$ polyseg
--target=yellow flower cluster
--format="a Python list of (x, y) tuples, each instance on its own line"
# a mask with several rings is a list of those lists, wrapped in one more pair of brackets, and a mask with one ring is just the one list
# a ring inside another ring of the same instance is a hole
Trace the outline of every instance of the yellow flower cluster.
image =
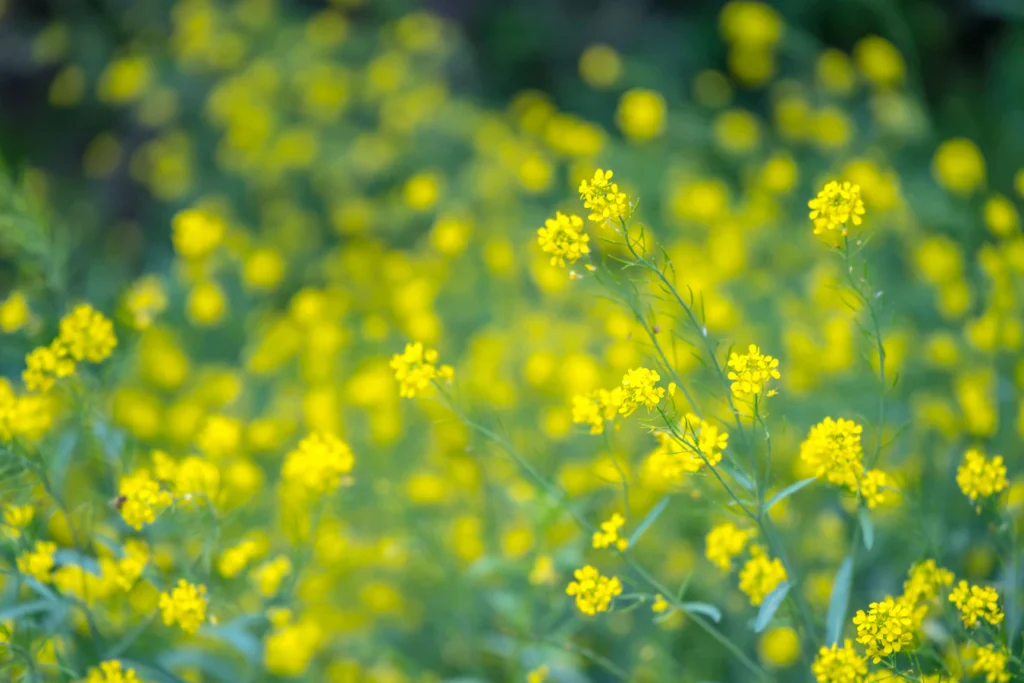
[(4, 529), (4, 533), (13, 540), (21, 538), (23, 532), (31, 523), (34, 518), (35, 511), (32, 505), (20, 505), (8, 504), (3, 507), (2, 521)]
[(590, 434), (603, 434), (605, 422), (612, 420), (618, 412), (623, 400), (621, 386), (611, 390), (600, 389), (584, 394), (574, 396), (572, 402), (572, 420), (574, 424), (590, 424)]
[(202, 623), (206, 622), (207, 607), (206, 586), (192, 584), (183, 579), (179, 579), (177, 586), (172, 591), (161, 593), (159, 597), (159, 606), (164, 624), (168, 626), (178, 625), (186, 634), (194, 634)]
[(727, 376), (731, 383), (731, 390), (734, 396), (741, 399), (755, 398), (762, 395), (771, 396), (776, 392), (767, 389), (768, 384), (773, 380), (780, 379), (779, 361), (771, 356), (762, 354), (758, 346), (750, 344), (746, 354), (731, 353), (728, 363), (730, 369)]
[(842, 418), (835, 420), (827, 416), (823, 421), (812, 427), (807, 437), (800, 447), (800, 458), (811, 467), (818, 478), (824, 477), (828, 482), (855, 492), (864, 471), (861, 438), (862, 426), (850, 420)]
[(829, 646), (820, 648), (811, 668), (817, 683), (863, 683), (868, 673), (866, 659), (857, 653), (851, 641), (847, 638), (840, 647), (838, 643)]
[(355, 459), (348, 444), (330, 433), (321, 432), (309, 435), (298, 444), (297, 448), (287, 454), (282, 469), (282, 477), (285, 482), (296, 486), (308, 495), (317, 496), (331, 492), (346, 482), (346, 476), (353, 468)]
[(594, 567), (589, 564), (573, 572), (575, 579), (569, 583), (566, 589), (567, 595), (574, 596), (577, 608), (586, 615), (591, 615), (608, 610), (613, 599), (622, 593), (622, 585), (618, 578), (604, 576)]
[(976, 626), (981, 619), (991, 624), (996, 625), (1002, 622), (1004, 615), (998, 604), (999, 596), (995, 588), (972, 585), (963, 580), (950, 592), (949, 599), (959, 610), (964, 625), (969, 628)]
[(418, 392), (422, 392), (429, 388), (434, 380), (452, 381), (454, 377), (454, 369), (447, 365), (437, 365), (438, 357), (437, 351), (432, 349), (425, 349), (422, 343), (416, 342), (407, 344), (403, 353), (394, 355), (391, 360), (390, 365), (400, 386), (400, 396), (408, 398), (415, 397)]
[(556, 217), (545, 220), (545, 226), (538, 230), (538, 243), (544, 253), (551, 254), (550, 265), (564, 267), (566, 263), (573, 264), (583, 256), (590, 253), (589, 236), (583, 230), (583, 220), (575, 215), (566, 215), (556, 211)]
[(820, 234), (838, 230), (845, 236), (848, 231), (848, 224), (861, 225), (865, 209), (861, 194), (861, 189), (859, 185), (846, 182), (831, 181), (827, 183), (814, 199), (810, 200), (809, 205), (811, 211), (809, 215), (814, 224), (814, 234)]
[(264, 664), (269, 672), (281, 677), (297, 677), (303, 675), (323, 642), (323, 630), (313, 619), (303, 618), (296, 621), (289, 621), (275, 625), (275, 629), (267, 636), (265, 643)]
[(756, 606), (760, 605), (766, 596), (774, 590), (779, 584), (788, 579), (784, 566), (778, 558), (770, 558), (767, 551), (763, 546), (754, 545), (750, 547), (750, 558), (739, 571), (739, 589), (748, 596), (751, 605)]
[(615, 513), (609, 519), (602, 523), (600, 529), (593, 534), (592, 543), (594, 548), (600, 549), (607, 548), (613, 545), (620, 551), (624, 551), (628, 546), (628, 539), (619, 537), (619, 530), (625, 525), (625, 520), (620, 514)]
[(155, 520), (156, 516), (173, 502), (173, 497), (170, 492), (161, 489), (160, 484), (152, 478), (148, 470), (142, 469), (122, 479), (119, 486), (119, 507), (121, 515), (126, 524), (137, 530), (141, 530), (146, 524), (152, 524)]
[(991, 644), (976, 648), (973, 653), (974, 657), (970, 670), (972, 674), (984, 674), (986, 683), (1008, 683), (1011, 679), (1011, 675), (1007, 670), (1009, 655), (1005, 648)]
[(47, 392), (57, 380), (71, 376), (76, 372), (76, 361), (101, 362), (110, 356), (117, 344), (112, 322), (87, 304), (80, 304), (60, 321), (59, 335), (48, 345), (37, 347), (26, 356), (26, 368), (23, 373), (23, 380), (28, 391)]
[(979, 449), (969, 449), (966, 453), (963, 461), (957, 470), (956, 481), (962, 492), (974, 503), (980, 498), (988, 497), (1005, 489), (1009, 485), (1006, 476), (1007, 471), (1001, 456), (986, 458)]
[(54, 566), (54, 554), (57, 550), (57, 546), (54, 542), (42, 541), (36, 541), (32, 549), (24, 551), (17, 559), (16, 564), (18, 571), (23, 574), (30, 576), (41, 583), (49, 583), (51, 579), (51, 572)]
[(903, 594), (906, 600), (915, 605), (925, 602), (933, 601), (944, 589), (952, 585), (954, 578), (953, 573), (948, 570), (938, 566), (932, 558), (913, 564), (908, 572), (908, 578), (904, 584)]
[(629, 218), (631, 211), (631, 207), (628, 196), (619, 190), (618, 184), (611, 181), (614, 173), (610, 170), (597, 169), (591, 181), (583, 180), (579, 187), (580, 198), (583, 202), (585, 207), (591, 211), (588, 219), (600, 225)]
[(93, 667), (89, 669), (83, 683), (140, 683), (140, 679), (138, 678), (134, 669), (130, 668), (124, 668), (121, 662), (117, 660), (109, 660), (100, 663), (98, 667)]
[(735, 557), (742, 553), (752, 536), (750, 531), (740, 529), (730, 522), (725, 522), (712, 528), (707, 535), (705, 541), (705, 555), (707, 559), (723, 571), (727, 572), (731, 569), (732, 561)]
[(665, 396), (665, 388), (656, 386), (660, 379), (659, 373), (647, 368), (640, 367), (628, 371), (622, 380), (621, 389), (621, 402), (618, 412), (625, 416), (629, 416), (638, 408), (642, 406), (650, 410), (656, 407)]
[(222, 218), (213, 212), (205, 209), (193, 208), (177, 212), (172, 221), (172, 240), (175, 251), (182, 257), (189, 260), (198, 260), (204, 258), (210, 254), (220, 245), (226, 234), (226, 226)]
[(900, 652), (910, 646), (913, 639), (913, 620), (910, 608), (904, 600), (888, 597), (880, 602), (871, 602), (867, 614), (862, 610), (858, 610), (852, 621), (857, 628), (857, 641), (866, 646), (867, 656), (877, 663), (884, 657)]
[(292, 562), (287, 556), (279, 555), (255, 570), (253, 574), (253, 578), (260, 594), (264, 597), (273, 597), (278, 591), (285, 578), (292, 574), (293, 568)]

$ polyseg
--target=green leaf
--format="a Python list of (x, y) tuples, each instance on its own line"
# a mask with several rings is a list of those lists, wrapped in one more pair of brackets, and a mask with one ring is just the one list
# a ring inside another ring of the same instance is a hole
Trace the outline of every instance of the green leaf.
[(722, 616), (721, 611), (713, 605), (702, 602), (685, 602), (680, 604), (684, 612), (702, 615), (707, 617), (716, 623), (720, 623)]
[(58, 601), (44, 599), (22, 604), (0, 608), (0, 621), (14, 620), (25, 615), (49, 611), (55, 609), (61, 605)]
[(858, 517), (863, 537), (863, 542), (866, 549), (870, 551), (872, 549), (874, 541), (874, 531), (873, 524), (870, 518), (868, 510), (864, 507), (860, 507), (858, 511)]
[(836, 643), (841, 635), (846, 616), (852, 582), (853, 562), (853, 556), (847, 556), (843, 561), (835, 577), (831, 593), (829, 608), (826, 620), (826, 644), (831, 645)]
[(628, 540), (630, 548), (634, 545), (648, 528), (652, 525), (666, 508), (671, 499), (671, 496), (665, 496), (652, 508), (638, 525)]
[(768, 512), (775, 505), (805, 487), (816, 481), (817, 477), (812, 477), (797, 482), (785, 488), (770, 498), (765, 505), (764, 512)]
[(754, 624), (754, 631), (759, 634), (767, 627), (778, 608), (782, 603), (790, 589), (790, 583), (787, 581), (783, 581), (770, 593), (765, 597), (761, 605)]

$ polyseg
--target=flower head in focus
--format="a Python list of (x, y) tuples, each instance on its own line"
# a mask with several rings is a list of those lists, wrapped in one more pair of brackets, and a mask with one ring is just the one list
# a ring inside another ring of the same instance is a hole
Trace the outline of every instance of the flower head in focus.
[(851, 223), (855, 226), (859, 226), (862, 222), (862, 217), (865, 213), (865, 209), (861, 194), (860, 186), (849, 182), (840, 183), (836, 181), (830, 181), (808, 204), (811, 210), (809, 215), (814, 224), (814, 234), (821, 234), (838, 230), (845, 236)]

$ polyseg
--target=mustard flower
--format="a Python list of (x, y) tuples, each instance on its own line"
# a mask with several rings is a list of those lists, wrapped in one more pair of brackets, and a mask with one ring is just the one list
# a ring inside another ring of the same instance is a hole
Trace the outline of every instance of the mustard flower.
[(546, 585), (553, 584), (557, 578), (554, 561), (549, 555), (538, 555), (528, 576), (529, 582), (533, 585)]
[(600, 434), (604, 432), (604, 423), (613, 419), (622, 403), (623, 394), (621, 386), (611, 391), (600, 389), (584, 394), (573, 396), (572, 418), (573, 424), (590, 424), (590, 434)]
[(162, 490), (158, 482), (153, 479), (147, 470), (143, 469), (121, 479), (119, 487), (119, 507), (121, 515), (126, 524), (137, 530), (141, 530), (146, 524), (151, 524), (155, 521), (155, 517), (173, 502), (173, 498), (169, 492)]
[(857, 653), (851, 641), (846, 639), (841, 648), (838, 643), (825, 647), (821, 647), (812, 665), (811, 669), (818, 683), (864, 683), (867, 672), (867, 660)]
[(662, 594), (657, 593), (652, 604), (652, 612), (659, 614), (665, 613), (671, 609), (671, 605)]
[(196, 442), (200, 450), (211, 459), (220, 460), (236, 454), (242, 443), (243, 424), (237, 419), (222, 415), (211, 415), (207, 419), (197, 437)]
[(219, 573), (226, 578), (233, 578), (242, 572), (251, 561), (260, 555), (262, 550), (260, 544), (250, 539), (248, 539), (223, 551), (217, 563)]
[(159, 606), (164, 624), (168, 626), (178, 625), (185, 633), (194, 634), (206, 619), (207, 604), (206, 589), (204, 585), (194, 585), (180, 578), (177, 585), (172, 591), (160, 593)]
[(913, 640), (913, 620), (910, 608), (905, 600), (888, 597), (880, 602), (871, 602), (867, 613), (859, 609), (852, 621), (857, 626), (857, 641), (866, 646), (867, 656), (873, 658), (874, 663), (878, 663), (881, 659), (908, 647)]
[(602, 576), (596, 568), (589, 564), (575, 571), (575, 580), (569, 583), (566, 589), (567, 595), (574, 596), (577, 608), (584, 614), (591, 615), (609, 610), (612, 599), (622, 593), (622, 585), (617, 577)]
[(939, 567), (932, 558), (912, 565), (908, 573), (908, 579), (904, 582), (903, 596), (913, 605), (932, 600), (937, 597), (942, 590), (952, 584), (954, 578), (953, 573), (946, 569)]
[[(697, 448), (711, 466), (717, 465), (722, 460), (722, 453), (728, 446), (728, 432), (715, 425), (692, 414), (687, 414), (686, 423), (693, 432), (696, 442)], [(704, 460), (699, 458), (699, 463), (704, 464)]]
[(19, 572), (31, 576), (41, 583), (48, 583), (51, 578), (51, 572), (54, 566), (53, 554), (57, 551), (56, 543), (45, 541), (36, 541), (32, 550), (26, 550), (17, 558), (16, 565)]
[(573, 264), (582, 256), (591, 253), (588, 245), (589, 237), (583, 230), (583, 221), (576, 215), (567, 216), (557, 211), (555, 218), (550, 218), (545, 221), (545, 226), (538, 229), (538, 243), (544, 253), (551, 254), (550, 264), (564, 267), (566, 263)]
[(814, 223), (814, 234), (820, 234), (840, 229), (842, 235), (846, 235), (848, 231), (848, 224), (852, 223), (855, 227), (861, 225), (865, 209), (861, 196), (860, 186), (849, 182), (840, 183), (833, 181), (826, 184), (818, 194), (816, 198), (811, 200), (808, 204), (811, 209), (809, 216)]
[(303, 619), (297, 622), (280, 624), (264, 641), (264, 664), (269, 672), (278, 676), (297, 677), (305, 673), (323, 639), (322, 629), (310, 619)]
[(994, 625), (1002, 622), (1004, 615), (998, 604), (999, 597), (998, 593), (994, 588), (975, 585), (969, 585), (967, 581), (961, 580), (949, 595), (949, 601), (955, 604), (960, 613), (964, 625), (970, 628), (976, 626), (980, 618)]
[(578, 191), (585, 208), (592, 210), (587, 219), (599, 224), (624, 218), (628, 218), (631, 210), (629, 199), (625, 193), (620, 192), (617, 183), (610, 182), (614, 172), (597, 169), (591, 181), (582, 181)]
[(128, 591), (133, 587), (142, 574), (149, 561), (150, 554), (149, 549), (144, 541), (137, 539), (129, 539), (124, 542), (123, 550), (124, 554), (118, 561), (116, 567), (116, 573), (112, 578), (121, 589)]
[(101, 362), (110, 356), (117, 344), (112, 322), (101, 313), (95, 310), (89, 304), (81, 304), (63, 318), (60, 322), (59, 342), (76, 361)]
[(282, 476), (285, 482), (298, 485), (308, 493), (314, 495), (321, 495), (332, 491), (340, 486), (345, 480), (345, 476), (352, 470), (355, 460), (350, 447), (342, 440), (327, 432), (318, 432), (309, 435), (300, 442), (297, 447), (286, 456), (282, 469)]
[(544, 683), (547, 681), (550, 670), (547, 665), (541, 665), (527, 673), (527, 683)]
[(22, 533), (29, 525), (33, 521), (35, 511), (32, 505), (17, 505), (9, 504), (4, 506), (2, 518), (5, 534), (10, 538), (15, 540), (21, 537)]
[(985, 674), (986, 683), (1008, 683), (1011, 679), (1010, 673), (1006, 670), (1009, 657), (1007, 651), (1002, 646), (986, 645), (975, 650), (973, 662), (970, 669), (972, 674)]
[(407, 344), (403, 353), (394, 355), (389, 365), (395, 372), (395, 376), (400, 386), (400, 396), (410, 398), (428, 388), (433, 380), (440, 379), (451, 382), (454, 376), (453, 367), (446, 365), (437, 366), (438, 354), (436, 350), (430, 349), (425, 349), (421, 342)]
[(130, 319), (130, 324), (137, 329), (143, 330), (149, 328), (157, 317), (166, 309), (169, 301), (165, 285), (160, 278), (154, 275), (146, 275), (137, 280), (126, 293), (123, 300), (123, 306)]
[(770, 593), (782, 582), (788, 579), (787, 574), (779, 558), (769, 558), (766, 549), (759, 545), (753, 545), (750, 549), (751, 556), (740, 571), (739, 576), (739, 589), (749, 597), (751, 605), (756, 606), (760, 605), (766, 596)]
[(860, 481), (864, 475), (863, 452), (861, 441), (862, 427), (853, 421), (842, 418), (835, 420), (827, 416), (823, 421), (812, 427), (807, 437), (800, 447), (800, 458), (814, 469), (815, 475), (852, 492), (856, 492)]
[(987, 497), (1004, 490), (1009, 485), (1006, 476), (1007, 471), (1001, 456), (995, 456), (988, 460), (979, 449), (969, 449), (964, 456), (964, 460), (957, 470), (956, 481), (962, 492), (974, 503), (980, 498)]
[(289, 558), (284, 555), (279, 555), (255, 570), (253, 577), (260, 594), (265, 597), (271, 597), (277, 593), (283, 580), (292, 573), (293, 567)]
[(771, 380), (780, 378), (779, 361), (771, 356), (762, 354), (758, 346), (750, 343), (747, 353), (741, 355), (734, 352), (730, 355), (728, 362), (730, 369), (727, 376), (731, 382), (731, 390), (734, 396), (741, 399), (750, 398), (764, 394), (771, 396), (775, 394), (774, 390), (765, 391)]
[(26, 356), (26, 368), (23, 372), (23, 380), (27, 389), (34, 392), (47, 392), (53, 385), (57, 379), (63, 378), (73, 375), (76, 369), (75, 361), (70, 357), (69, 350), (56, 339), (48, 346), (37, 347)]
[(638, 407), (643, 406), (649, 410), (657, 406), (665, 394), (665, 388), (655, 386), (660, 379), (658, 372), (643, 367), (629, 370), (623, 378), (621, 387), (622, 391), (622, 401), (618, 411), (625, 416), (631, 415)]
[(100, 663), (98, 667), (91, 667), (87, 672), (86, 677), (82, 683), (140, 683), (140, 679), (138, 678), (134, 669), (130, 668), (125, 669), (120, 661), (116, 660), (108, 660)]
[(194, 260), (204, 258), (220, 245), (226, 233), (226, 226), (220, 217), (209, 211), (193, 208), (178, 212), (172, 219), (172, 240), (175, 251), (184, 258)]
[(659, 430), (653, 433), (659, 444), (651, 454), (648, 461), (648, 465), (652, 471), (668, 482), (679, 483), (684, 474), (698, 472), (705, 464), (702, 458), (695, 452), (696, 447), (691, 444), (681, 443), (671, 433)]
[(624, 551), (628, 546), (628, 540), (619, 536), (619, 530), (626, 523), (622, 515), (615, 513), (606, 521), (601, 524), (601, 528), (593, 534), (592, 542), (594, 548), (599, 549), (607, 548), (614, 544), (620, 551)]
[(730, 570), (733, 558), (740, 554), (745, 548), (752, 535), (750, 531), (740, 529), (730, 522), (725, 522), (712, 528), (707, 535), (705, 541), (705, 555), (708, 560), (725, 572)]
[(872, 469), (865, 473), (859, 484), (860, 495), (869, 509), (873, 509), (887, 502), (887, 493), (888, 477), (883, 471), (876, 469)]

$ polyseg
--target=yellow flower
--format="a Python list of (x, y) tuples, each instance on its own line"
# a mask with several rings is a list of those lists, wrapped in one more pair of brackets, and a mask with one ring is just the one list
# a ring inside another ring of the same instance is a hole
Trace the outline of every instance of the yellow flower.
[(604, 423), (613, 419), (622, 403), (622, 389), (619, 387), (611, 391), (600, 389), (584, 394), (573, 396), (572, 418), (573, 424), (590, 424), (590, 434), (600, 434), (604, 432)]
[(614, 544), (620, 551), (624, 551), (628, 546), (628, 540), (624, 538), (619, 538), (619, 529), (626, 523), (622, 515), (615, 513), (606, 521), (601, 524), (600, 530), (594, 532), (592, 540), (594, 548), (601, 549), (606, 548)]
[(705, 555), (708, 560), (725, 572), (730, 570), (733, 558), (740, 554), (746, 546), (752, 535), (749, 531), (740, 529), (730, 522), (725, 522), (712, 528), (707, 535), (705, 542)]
[(627, 90), (620, 98), (616, 115), (616, 122), (620, 130), (631, 140), (640, 142), (650, 140), (661, 135), (665, 129), (667, 107), (664, 99), (661, 94), (656, 91), (638, 88)]
[(243, 424), (237, 419), (222, 415), (210, 415), (198, 435), (196, 442), (199, 448), (205, 455), (214, 460), (221, 460), (231, 456), (237, 455), (242, 442)]
[(583, 232), (583, 221), (576, 215), (567, 216), (557, 211), (555, 218), (550, 218), (545, 221), (545, 226), (538, 229), (538, 243), (544, 253), (551, 254), (550, 264), (564, 267), (566, 263), (573, 264), (582, 256), (590, 253), (589, 243), (589, 235)]
[(47, 392), (53, 385), (57, 379), (68, 377), (74, 374), (76, 367), (75, 361), (71, 358), (67, 348), (60, 344), (58, 340), (54, 340), (49, 346), (37, 347), (26, 356), (26, 368), (23, 372), (23, 380), (27, 389), (34, 392)]
[(153, 322), (166, 308), (168, 304), (168, 296), (164, 284), (160, 278), (154, 275), (148, 275), (142, 277), (135, 282), (124, 296), (124, 307), (130, 317), (132, 325), (137, 329), (147, 329)]
[(541, 665), (527, 673), (527, 683), (545, 683), (548, 677), (550, 671), (548, 665)]
[(129, 668), (125, 669), (120, 661), (116, 660), (108, 660), (100, 663), (98, 667), (93, 667), (88, 670), (86, 677), (82, 683), (141, 683), (137, 677), (134, 669)]
[(10, 538), (15, 540), (21, 537), (21, 533), (33, 520), (35, 511), (32, 505), (24, 505), (20, 506), (11, 504), (4, 505), (2, 518), (5, 529), (5, 534)]
[(906, 67), (902, 56), (892, 43), (878, 36), (868, 36), (858, 41), (855, 45), (853, 51), (854, 57), (858, 67), (865, 76), (873, 85), (884, 88), (898, 85), (904, 80)]
[(987, 497), (1004, 490), (1009, 485), (1006, 476), (1007, 471), (1001, 456), (995, 456), (988, 460), (979, 449), (969, 449), (957, 471), (956, 478), (957, 483), (963, 493), (974, 503), (980, 498)]
[(723, 40), (727, 43), (750, 49), (761, 49), (774, 47), (782, 36), (784, 26), (781, 15), (769, 4), (748, 0), (732, 0), (723, 7), (719, 19), (719, 29)]
[(159, 483), (152, 479), (148, 471), (143, 469), (121, 479), (119, 490), (119, 504), (121, 515), (126, 524), (137, 530), (141, 530), (144, 525), (154, 523), (156, 515), (173, 502), (173, 498), (169, 492), (161, 490)]
[(867, 674), (867, 661), (857, 653), (851, 641), (847, 638), (841, 647), (837, 644), (821, 648), (811, 667), (817, 683), (863, 683)]
[(51, 578), (50, 574), (54, 566), (53, 554), (57, 551), (56, 543), (44, 541), (36, 541), (32, 550), (23, 552), (17, 559), (16, 564), (19, 572), (31, 576), (41, 583), (48, 583)]
[(861, 436), (863, 428), (851, 420), (841, 418), (834, 420), (827, 416), (822, 422), (812, 427), (807, 437), (800, 447), (800, 458), (814, 470), (816, 477), (825, 477), (827, 481), (855, 493), (864, 472)]
[(425, 349), (421, 342), (407, 344), (403, 353), (393, 355), (389, 366), (395, 371), (395, 377), (400, 386), (400, 396), (410, 398), (430, 387), (433, 380), (440, 379), (451, 382), (454, 376), (453, 367), (446, 365), (437, 366), (438, 354), (436, 350), (430, 349)]
[(347, 474), (352, 470), (355, 460), (351, 450), (344, 441), (327, 432), (318, 432), (309, 435), (300, 442), (297, 447), (286, 456), (282, 469), (282, 477), (285, 482), (298, 485), (309, 494), (316, 496), (331, 492), (342, 484)]
[(665, 394), (665, 388), (655, 386), (661, 378), (656, 371), (641, 367), (629, 370), (623, 378), (621, 387), (622, 393), (622, 400), (618, 411), (625, 416), (631, 415), (638, 407), (643, 406), (650, 410), (656, 407)]
[(264, 665), (270, 673), (280, 676), (297, 677), (305, 673), (310, 663), (320, 646), (323, 639), (323, 631), (310, 619), (304, 619), (294, 623), (283, 623), (267, 636), (264, 642)]
[(848, 224), (852, 223), (855, 227), (861, 225), (865, 209), (861, 194), (860, 186), (849, 182), (840, 183), (836, 181), (831, 181), (825, 185), (815, 198), (809, 201), (808, 205), (811, 209), (809, 216), (814, 223), (814, 234), (821, 234), (839, 229), (842, 235), (846, 235), (848, 231)]
[(612, 599), (622, 593), (622, 585), (617, 577), (602, 576), (597, 569), (589, 564), (575, 571), (575, 580), (569, 583), (566, 589), (567, 596), (575, 596), (576, 607), (584, 614), (591, 615), (609, 610)]
[(986, 683), (1008, 683), (1012, 677), (1006, 670), (1009, 656), (1006, 650), (1000, 646), (998, 650), (994, 644), (977, 648), (974, 652), (974, 661), (971, 666), (971, 673), (976, 674), (984, 673), (986, 677)]
[(610, 182), (614, 172), (597, 169), (591, 181), (582, 181), (579, 187), (580, 198), (584, 202), (584, 207), (591, 210), (588, 219), (599, 224), (603, 224), (609, 221), (615, 221), (629, 217), (631, 210), (629, 199), (625, 193), (620, 192), (617, 183)]
[(751, 605), (756, 606), (760, 605), (766, 596), (770, 593), (782, 582), (788, 579), (786, 572), (779, 558), (769, 558), (766, 550), (761, 546), (755, 545), (750, 548), (751, 557), (739, 572), (739, 589), (749, 597)]
[(172, 221), (172, 240), (175, 251), (185, 259), (196, 260), (206, 257), (214, 251), (221, 243), (227, 231), (225, 223), (218, 215), (206, 210), (193, 208), (177, 212)]
[(913, 637), (913, 621), (910, 608), (904, 600), (887, 597), (883, 601), (870, 603), (868, 612), (859, 609), (852, 621), (857, 628), (857, 641), (867, 647), (867, 657), (872, 657), (874, 662), (878, 663), (882, 657), (887, 657), (895, 652), (899, 652), (911, 644)]
[(883, 471), (876, 469), (872, 469), (865, 473), (859, 484), (859, 488), (860, 494), (868, 508), (873, 509), (880, 505), (884, 504), (887, 500), (886, 490), (888, 481), (887, 475)]
[(112, 322), (101, 313), (94, 310), (89, 304), (81, 304), (63, 318), (60, 323), (59, 342), (76, 361), (84, 360), (94, 363), (99, 363), (108, 358), (118, 343), (114, 334)]
[(202, 623), (206, 621), (207, 602), (205, 586), (192, 584), (183, 579), (179, 579), (177, 586), (170, 592), (164, 592), (160, 594), (159, 603), (164, 624), (168, 626), (178, 625), (185, 633), (194, 634)]
[(4, 333), (10, 333), (15, 332), (25, 326), (29, 321), (31, 317), (31, 312), (28, 306), (27, 299), (23, 293), (19, 291), (13, 291), (0, 305), (0, 330)]
[(741, 355), (734, 352), (730, 355), (728, 362), (730, 369), (727, 376), (731, 382), (731, 392), (738, 398), (749, 398), (765, 394), (772, 397), (774, 391), (765, 391), (770, 381), (781, 377), (778, 360), (768, 355), (762, 355), (758, 346), (750, 343), (747, 353)]
[(940, 144), (932, 160), (932, 173), (937, 182), (949, 191), (960, 194), (970, 194), (985, 181), (986, 173), (985, 162), (980, 150), (974, 142), (965, 138), (953, 138)]
[(967, 581), (962, 580), (951, 592), (949, 596), (949, 601), (955, 604), (961, 615), (962, 620), (965, 626), (970, 628), (976, 626), (980, 618), (991, 624), (996, 625), (1002, 622), (1004, 615), (998, 604), (999, 594), (994, 588), (969, 585)]
[(605, 89), (614, 85), (619, 79), (623, 70), (621, 57), (615, 49), (605, 44), (595, 44), (586, 48), (580, 56), (578, 65), (581, 78), (591, 87), (599, 89)]
[(937, 597), (942, 589), (951, 585), (954, 577), (952, 572), (937, 566), (935, 560), (929, 559), (912, 565), (908, 573), (908, 578), (904, 585), (904, 598), (915, 605), (932, 600)]
[(283, 580), (292, 573), (293, 569), (290, 559), (284, 555), (279, 555), (254, 571), (254, 580), (261, 595), (265, 597), (272, 597), (277, 593)]
[(800, 644), (799, 637), (794, 629), (789, 627), (777, 627), (766, 630), (759, 643), (759, 650), (762, 660), (771, 667), (778, 668), (785, 668), (793, 665), (800, 656)]
[(557, 577), (553, 559), (547, 555), (539, 555), (536, 559), (528, 577), (531, 585), (546, 585), (554, 583)]

